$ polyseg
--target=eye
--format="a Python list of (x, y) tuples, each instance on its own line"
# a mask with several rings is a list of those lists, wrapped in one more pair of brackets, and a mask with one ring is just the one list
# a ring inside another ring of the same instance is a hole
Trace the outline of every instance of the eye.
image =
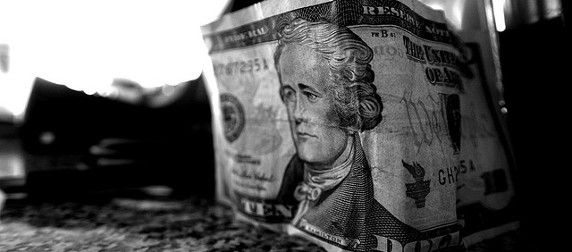
[(324, 96), (320, 93), (320, 92), (310, 85), (302, 84), (304, 83), (299, 83), (298, 86), (301, 92), (301, 94), (305, 96), (309, 102), (313, 103), (316, 102)]
[(318, 100), (319, 96), (313, 93), (309, 92), (304, 92), (303, 94), (307, 97), (310, 102), (316, 102)]
[(280, 94), (283, 101), (284, 102), (294, 102), (296, 99), (296, 91), (292, 88), (288, 86), (282, 86), (280, 89)]

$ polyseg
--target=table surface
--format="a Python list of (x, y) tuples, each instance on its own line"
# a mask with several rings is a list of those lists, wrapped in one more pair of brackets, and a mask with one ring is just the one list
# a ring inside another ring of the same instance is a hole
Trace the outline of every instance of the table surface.
[[(27, 198), (7, 200), (5, 206), (0, 215), (0, 251), (63, 251), (93, 251), (101, 252), (120, 251), (124, 252), (139, 251), (143, 252), (170, 251), (325, 251), (316, 245), (302, 239), (271, 231), (235, 220), (231, 209), (218, 203), (211, 197), (192, 195), (181, 196), (149, 194), (148, 190), (134, 189), (102, 192), (79, 198), (50, 200)], [(470, 246), (467, 251), (514, 251), (515, 239), (518, 231), (514, 231), (495, 238)]]

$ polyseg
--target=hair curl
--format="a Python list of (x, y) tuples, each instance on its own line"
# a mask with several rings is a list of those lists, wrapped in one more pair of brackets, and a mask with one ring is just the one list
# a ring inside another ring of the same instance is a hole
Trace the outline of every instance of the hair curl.
[(334, 85), (332, 89), (335, 99), (335, 109), (342, 122), (341, 127), (363, 131), (372, 129), (380, 123), (382, 119), (381, 113), (383, 108), (381, 97), (377, 94), (375, 84), (373, 86), (374, 74), (369, 63), (373, 57), (373, 53), (370, 47), (347, 27), (342, 27), (324, 21), (312, 22), (297, 18), (283, 28), (279, 35), (278, 45), (274, 54), (275, 65), (279, 75), (279, 59), (286, 45), (293, 43), (309, 47), (319, 52), (328, 63), (330, 72), (330, 77)]

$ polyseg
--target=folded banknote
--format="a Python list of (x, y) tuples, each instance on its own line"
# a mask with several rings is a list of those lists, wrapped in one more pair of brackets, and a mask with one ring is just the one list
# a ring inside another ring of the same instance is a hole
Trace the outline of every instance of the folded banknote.
[(326, 1), (287, 1), (269, 0), (223, 16), (218, 20), (201, 28), (211, 61), (207, 75), (213, 113), (218, 199), (232, 206), (240, 219), (311, 240), (329, 251), (407, 251), (464, 250), (464, 226), (471, 224), (457, 215), (459, 204), (470, 208), (475, 202), (503, 209), (513, 193), (506, 156), (485, 99), (474, 55), (479, 50), (465, 43), (450, 29), (443, 14), (417, 1), (346, 0)]

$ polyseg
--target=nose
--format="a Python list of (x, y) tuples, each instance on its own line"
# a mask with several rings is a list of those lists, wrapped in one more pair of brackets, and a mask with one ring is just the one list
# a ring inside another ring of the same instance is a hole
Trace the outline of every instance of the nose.
[(299, 99), (302, 97), (298, 97), (298, 99), (296, 99), (296, 101), (293, 113), (294, 119), (297, 125), (301, 124), (303, 122), (307, 122), (308, 119), (306, 117), (306, 109), (303, 103), (304, 102), (303, 99)]

